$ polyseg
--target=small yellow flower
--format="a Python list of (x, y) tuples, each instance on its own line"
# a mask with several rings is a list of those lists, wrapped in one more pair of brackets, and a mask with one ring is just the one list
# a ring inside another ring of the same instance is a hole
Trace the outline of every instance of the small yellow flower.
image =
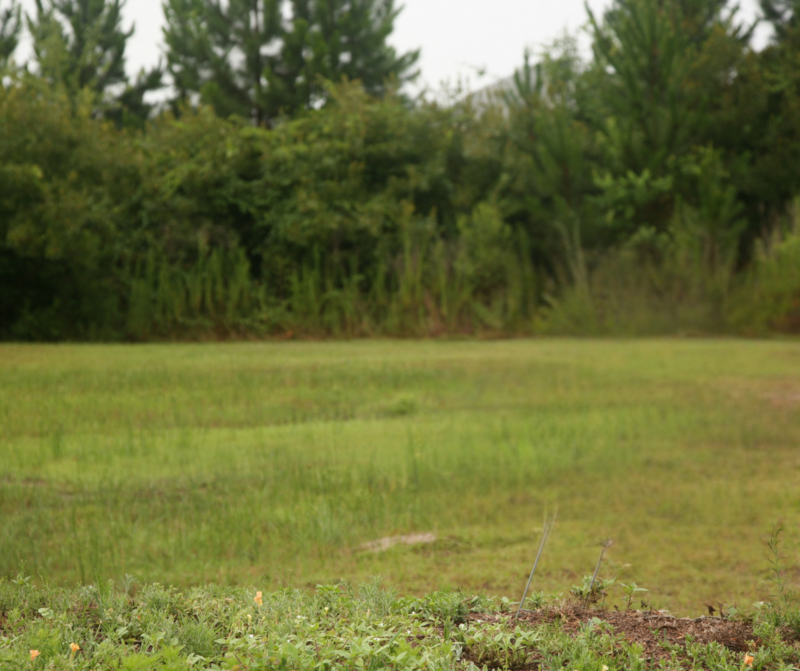
[(602, 668), (602, 671), (608, 671), (609, 669), (610, 668), (606, 665), (604, 665), (600, 668)]
[(80, 646), (76, 643), (70, 643), (70, 650), (71, 650), (73, 654), (79, 651), (80, 650)]
[(745, 653), (744, 664), (744, 665), (750, 667), (752, 666), (754, 661), (754, 657), (752, 655), (746, 654)]
[(30, 657), (31, 661), (33, 661), (41, 654), (39, 650), (32, 649), (31, 651), (30, 649)]
[(257, 590), (255, 598), (254, 596), (254, 602), (260, 607), (263, 603), (262, 595), (262, 591), (258, 591)]

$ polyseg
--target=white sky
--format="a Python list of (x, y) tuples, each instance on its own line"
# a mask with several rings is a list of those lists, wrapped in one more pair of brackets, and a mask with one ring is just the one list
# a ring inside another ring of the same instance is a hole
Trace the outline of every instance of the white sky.
[[(586, 23), (584, 0), (396, 0), (404, 9), (396, 21), (390, 42), (400, 53), (421, 47), (421, 82), (436, 90), (444, 80), (454, 85), (459, 78), (467, 77), (472, 88), (478, 88), (510, 75), (521, 65), (524, 49), (529, 46), (535, 51), (559, 36), (566, 29), (573, 33)], [(136, 30), (127, 47), (127, 63), (129, 74), (135, 74), (140, 68), (154, 65), (162, 52), (163, 13), (160, 0), (128, 0), (124, 12), (127, 27), (134, 21)], [(740, 0), (743, 18), (751, 21), (756, 14), (757, 0)], [(589, 0), (590, 7), (598, 14), (611, 0)], [(25, 61), (29, 48), (25, 42), (16, 57)], [(33, 12), (34, 0), (22, 0), (24, 9)], [(478, 69), (484, 69), (486, 74), (482, 79), (477, 76)], [(764, 42), (763, 30), (758, 41)], [(588, 38), (582, 42), (588, 46)]]

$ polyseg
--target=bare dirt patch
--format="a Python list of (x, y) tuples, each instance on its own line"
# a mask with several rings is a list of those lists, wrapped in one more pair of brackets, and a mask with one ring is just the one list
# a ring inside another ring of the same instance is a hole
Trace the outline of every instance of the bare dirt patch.
[(397, 535), (399, 536), (386, 537), (373, 541), (368, 542), (361, 545), (362, 550), (373, 552), (382, 552), (396, 545), (402, 544), (407, 545), (415, 545), (435, 542), (437, 538), (433, 533), (419, 533), (421, 534)]
[(788, 387), (780, 391), (772, 392), (765, 395), (772, 405), (779, 407), (791, 406), (796, 405), (800, 405), (800, 388), (794, 388)]
[[(669, 660), (672, 655), (670, 647), (678, 646), (683, 651), (677, 655), (682, 660), (689, 660), (685, 650), (687, 639), (700, 644), (717, 643), (735, 652), (751, 652), (757, 650), (762, 643), (748, 623), (719, 617), (680, 618), (661, 611), (604, 611), (572, 605), (557, 608), (547, 608), (536, 611), (522, 611), (516, 621), (513, 614), (471, 614), (467, 619), (478, 627), (481, 623), (506, 621), (510, 628), (521, 622), (533, 627), (549, 624), (559, 624), (566, 633), (575, 635), (585, 623), (598, 620), (613, 626), (613, 633), (628, 642), (640, 645), (643, 650), (643, 658), (648, 666), (656, 666), (661, 660)], [(527, 668), (538, 668), (536, 651), (532, 651)]]

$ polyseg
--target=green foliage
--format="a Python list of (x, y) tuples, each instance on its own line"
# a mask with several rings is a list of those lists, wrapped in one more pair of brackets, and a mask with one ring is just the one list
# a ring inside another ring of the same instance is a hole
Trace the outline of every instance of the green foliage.
[[(176, 671), (187, 668), (224, 669), (394, 669), (399, 671), (516, 670), (540, 663), (548, 668), (567, 668), (589, 671), (648, 668), (643, 647), (612, 626), (599, 611), (575, 631), (546, 623), (518, 622), (499, 612), (488, 599), (435, 591), (424, 598), (432, 604), (444, 603), (458, 595), (469, 601), (469, 621), (439, 631), (440, 622), (423, 611), (407, 611), (405, 600), (387, 591), (379, 594), (387, 609), (379, 614), (372, 607), (376, 582), (355, 588), (346, 583), (317, 586), (316, 593), (287, 589), (265, 594), (254, 589), (203, 587), (181, 592), (155, 584), (145, 586), (141, 593), (129, 599), (110, 586), (89, 585), (70, 589), (0, 581), (0, 607), (43, 601), (52, 605), (36, 613), (27, 608), (10, 608), (0, 627), (0, 668), (65, 667), (83, 670), (106, 669)], [(736, 671), (752, 664), (754, 668), (794, 668), (798, 651), (780, 630), (790, 622), (788, 615), (773, 621), (758, 612), (753, 623), (759, 633), (758, 648), (737, 652), (715, 641), (699, 642), (689, 637), (681, 644), (660, 643), (660, 648), (674, 654), (659, 662), (674, 668), (707, 668)], [(568, 615), (556, 605), (547, 605), (549, 617), (557, 621)], [(197, 631), (210, 641), (196, 648)], [(68, 646), (78, 640), (80, 650), (70, 655)], [(169, 611), (159, 606), (169, 601)]]
[(620, 0), (607, 11), (602, 22), (589, 12), (594, 36), (594, 62), (588, 78), (599, 91), (599, 107), (589, 111), (601, 133), (602, 163), (597, 172), (597, 181), (605, 196), (601, 201), (607, 222), (628, 236), (643, 224), (663, 231), (669, 226), (677, 199), (683, 196), (681, 180), (676, 172), (681, 159), (703, 144), (714, 123), (715, 101), (722, 98), (734, 79), (731, 75), (744, 49), (740, 28), (721, 16), (724, 3), (715, 0), (695, 3), (661, 3), (650, 0)]
[(768, 579), (772, 584), (776, 592), (770, 595), (772, 604), (777, 608), (786, 608), (790, 602), (793, 595), (787, 591), (787, 580), (785, 574), (785, 566), (784, 539), (782, 535), (784, 531), (783, 527), (777, 523), (773, 528), (767, 544), (769, 552), (768, 557), (770, 566)]
[(266, 331), (269, 326), (265, 294), (251, 279), (249, 263), (242, 249), (208, 251), (201, 248), (195, 260), (186, 269), (157, 257), (152, 250), (147, 258), (137, 262), (128, 279), (130, 291), (125, 335), (138, 341), (178, 333), (217, 332), (224, 337)]
[(9, 6), (0, 10), (0, 74), (2, 72), (10, 60), (18, 44), (22, 26), (21, 17), (21, 7), (15, 0), (11, 0)]
[(119, 230), (125, 220), (119, 205), (135, 181), (136, 170), (125, 139), (112, 128), (93, 119), (91, 100), (78, 100), (74, 106), (65, 95), (27, 76), (0, 90), (0, 167), (3, 177), (0, 188), (0, 250), (4, 291), (0, 309), (4, 337), (47, 339), (107, 337), (113, 332), (118, 298), (114, 268)]
[(570, 590), (570, 594), (577, 600), (586, 604), (595, 604), (602, 601), (604, 602), (610, 589), (615, 582), (615, 578), (600, 579), (590, 575), (584, 576), (580, 585), (574, 585)]
[(418, 58), (418, 51), (399, 56), (386, 42), (398, 13), (392, 0), (360, 0), (353, 2), (338, 0), (292, 0), (288, 3), (290, 20), (285, 20), (287, 3), (282, 0), (233, 0), (225, 6), (210, 0), (167, 0), (164, 5), (167, 27), (165, 31), (168, 65), (182, 101), (197, 96), (223, 117), (235, 114), (258, 125), (273, 124), (280, 116), (319, 106), (329, 95), (323, 81), (358, 80), (369, 93), (377, 96), (385, 91), (389, 78), (401, 83), (411, 77), (410, 69)]
[[(142, 73), (133, 85), (128, 85), (125, 69), (125, 50), (127, 42), (133, 33), (133, 27), (126, 31), (122, 27), (122, 8), (125, 0), (36, 0), (36, 18), (28, 16), (27, 22), (33, 41), (35, 60), (39, 75), (56, 87), (63, 86), (73, 97), (89, 90), (98, 96), (98, 101), (107, 114), (121, 122), (124, 110), (144, 120), (151, 109), (143, 103), (144, 93), (161, 87), (161, 70), (157, 67), (148, 74)], [(120, 96), (115, 89), (124, 86), (124, 91)]]
[[(134, 597), (123, 596), (112, 586), (89, 585), (69, 591), (0, 581), (0, 609), (10, 609), (12, 618), (0, 625), (0, 642), (4, 643), (0, 659), (0, 669), (30, 659), (30, 650), (39, 651), (34, 664), (63, 664), (85, 670), (106, 668), (175, 670), (189, 667), (234, 669), (243, 664), (255, 669), (361, 668), (430, 669), (453, 669), (459, 664), (462, 648), (458, 642), (442, 640), (429, 631), (435, 620), (405, 610), (403, 601), (374, 581), (355, 588), (345, 583), (318, 586), (316, 594), (287, 589), (264, 595), (257, 604), (253, 601), (257, 590), (208, 587), (181, 592), (155, 584), (147, 585)], [(44, 617), (37, 622), (29, 603), (48, 602)], [(474, 596), (471, 609), (492, 608), (488, 600)], [(451, 593), (433, 593), (427, 599), (433, 603), (449, 600)], [(517, 648), (537, 638), (517, 631)], [(479, 646), (487, 636), (476, 630), (470, 637)], [(69, 644), (78, 641), (81, 650), (70, 657)], [(13, 635), (14, 645), (4, 645)], [(495, 626), (493, 636), (502, 630)]]
[[(446, 125), (448, 120), (444, 114), (411, 113), (397, 98), (380, 101), (368, 97), (357, 84), (329, 89), (335, 104), (321, 113), (310, 113), (259, 136), (263, 139), (264, 180), (270, 187), (264, 207), (265, 212), (258, 229), (262, 240), (254, 245), (279, 256), (290, 250), (307, 254), (316, 248), (334, 253), (352, 250), (360, 266), (365, 260), (362, 255), (374, 254), (378, 243), (388, 244), (391, 251), (399, 250), (402, 224), (416, 210), (424, 216), (430, 212), (431, 191), (444, 191), (442, 184), (446, 179), (441, 164), (452, 140), (437, 135), (437, 122)], [(265, 266), (280, 270), (279, 262), (265, 259)], [(442, 203), (445, 216), (449, 204)]]
[(503, 176), (498, 188), (502, 208), (508, 219), (524, 230), (530, 241), (532, 255), (537, 266), (556, 276), (566, 269), (567, 282), (585, 283), (585, 269), (582, 257), (582, 245), (592, 234), (596, 217), (591, 197), (596, 191), (592, 176), (596, 151), (591, 130), (579, 109), (582, 96), (581, 69), (576, 42), (569, 37), (556, 42), (540, 64), (534, 69), (527, 63), (516, 75), (515, 92), (506, 99), (510, 112), (506, 135), (508, 145), (503, 157)]
[[(800, 181), (793, 167), (800, 158), (800, 61), (800, 35), (794, 25), (793, 13), (783, 13), (784, 20), (773, 19), (777, 36), (771, 45), (741, 63), (731, 99), (718, 133), (727, 139), (727, 146), (736, 153), (740, 165), (732, 171), (749, 219), (747, 240), (754, 250), (758, 238), (771, 233), (800, 191)], [(723, 147), (723, 139), (715, 136), (715, 143)], [(790, 3), (769, 3), (787, 8)]]
[(478, 296), (488, 294), (505, 283), (508, 265), (514, 261), (512, 230), (503, 220), (498, 210), (490, 205), (481, 203), (469, 216), (461, 216), (458, 221), (459, 237), (461, 244), (460, 254), (457, 263), (462, 274), (472, 285), (471, 294)]
[(745, 223), (742, 217), (743, 205), (737, 200), (735, 187), (730, 183), (719, 152), (708, 147), (697, 149), (683, 161), (680, 170), (685, 183), (686, 200), (681, 199), (676, 204), (675, 218), (671, 225), (679, 245), (684, 249), (692, 251), (697, 258), (700, 266), (712, 276), (717, 272), (730, 273), (737, 258), (739, 240)]
[(644, 228), (621, 249), (591, 259), (586, 287), (575, 286), (549, 298), (549, 304), (542, 312), (538, 329), (550, 334), (573, 335), (585, 334), (622, 336), (715, 333), (724, 329), (731, 284), (731, 273), (724, 269), (712, 274), (704, 266), (695, 241), (684, 234), (659, 234), (653, 229)]
[[(708, 147), (696, 149), (675, 165), (673, 172), (684, 196), (675, 198), (672, 218), (661, 232), (654, 226), (642, 226), (620, 246), (589, 258), (585, 285), (578, 284), (552, 301), (543, 319), (542, 328), (555, 333), (588, 333), (625, 335), (723, 331), (728, 325), (728, 309), (744, 309), (736, 304), (743, 298), (735, 274), (741, 232), (745, 225), (740, 204), (717, 151)], [(622, 181), (599, 183), (605, 190), (603, 198), (625, 200), (625, 186), (628, 196), (638, 191), (644, 203), (648, 192), (656, 186), (647, 173), (640, 179), (633, 175)], [(664, 194), (673, 190), (671, 177), (663, 187)]]
[(36, 0), (37, 18), (28, 17), (28, 26), (33, 38), (36, 61), (42, 75), (52, 82), (65, 84), (73, 93), (88, 88), (101, 93), (111, 86), (125, 81), (124, 56), (126, 41), (132, 34), (132, 30), (126, 32), (121, 29), (121, 0), (111, 0), (110, 5), (104, 0)]
[[(461, 169), (471, 169), (472, 160), (460, 145), (468, 130), (454, 112), (433, 106), (412, 113), (398, 98), (372, 99), (355, 83), (329, 89), (334, 103), (323, 112), (312, 112), (270, 130), (251, 128), (235, 120), (221, 121), (208, 109), (160, 118), (138, 142), (143, 162), (141, 187), (133, 204), (141, 218), (128, 249), (158, 249), (159, 264), (175, 264), (175, 271), (153, 271), (148, 291), (176, 296), (174, 288), (155, 289), (168, 278), (197, 271), (198, 249), (244, 250), (249, 264), (249, 329), (358, 335), (378, 333), (416, 334), (458, 330), (526, 328), (536, 308), (537, 288), (524, 231), (514, 232), (495, 209), (483, 204), (470, 217), (472, 194), (453, 194), (447, 162), (453, 154), (461, 159)], [(169, 333), (168, 321), (149, 332)]]
[(775, 31), (775, 37), (776, 41), (780, 42), (797, 36), (798, 24), (800, 17), (798, 14), (798, 4), (796, 0), (758, 0), (765, 19), (771, 24)]
[[(570, 35), (556, 40), (536, 62), (529, 53), (507, 90), (455, 100), (448, 106), (404, 99), (399, 87), (410, 74), (417, 54), (397, 55), (386, 43), (398, 11), (390, 0), (292, 0), (290, 21), (280, 0), (213, 2), (209, 0), (167, 1), (168, 65), (181, 99), (154, 119), (145, 93), (160, 85), (160, 68), (126, 81), (123, 51), (131, 30), (123, 30), (118, 0), (39, 0), (37, 17), (27, 21), (34, 36), (39, 76), (15, 74), (4, 79), (3, 160), (1, 282), (26, 277), (22, 300), (2, 291), (2, 338), (148, 338), (263, 335), (433, 335), (447, 333), (651, 333), (794, 330), (792, 261), (782, 261), (787, 212), (800, 190), (800, 70), (792, 7), (774, 2), (768, 16), (782, 26), (771, 45), (758, 54), (749, 48), (751, 34), (724, 0), (617, 0), (600, 17), (590, 13), (594, 57), (585, 63)], [(213, 280), (216, 305), (188, 298), (214, 266), (224, 275)], [(15, 40), (18, 11), (13, 4), (3, 15), (8, 46)], [(52, 118), (33, 126), (47, 103), (53, 106)], [(767, 305), (755, 298), (759, 291), (775, 298)]]
[(625, 603), (627, 610), (630, 610), (633, 599), (637, 594), (650, 591), (645, 588), (640, 587), (634, 582), (628, 584), (620, 583), (624, 594), (622, 599)]
[(224, 121), (215, 117), (209, 108), (203, 108), (196, 113), (188, 112), (177, 119), (169, 114), (160, 117), (137, 142), (141, 162), (140, 185), (131, 206), (139, 222), (129, 248), (137, 257), (142, 251), (146, 257), (150, 249), (163, 250), (169, 262), (192, 262), (201, 247), (232, 249), (242, 240), (251, 256), (256, 252), (252, 233), (263, 195), (258, 193), (260, 169), (260, 151), (255, 133), (235, 121)]
[(750, 334), (763, 334), (771, 331), (796, 333), (800, 326), (800, 204), (795, 203), (784, 221), (784, 233), (779, 229), (770, 237), (764, 240), (758, 245), (754, 264), (738, 287), (730, 303), (729, 320), (732, 327), (739, 332)]
[(609, 112), (609, 123), (616, 125), (606, 131), (616, 159), (639, 175), (647, 169), (655, 177), (661, 177), (668, 157), (690, 146), (697, 122), (696, 101), (689, 100), (686, 82), (691, 64), (692, 37), (681, 30), (681, 12), (674, 3), (666, 5), (645, 0), (618, 1), (606, 14), (601, 24), (590, 11), (590, 19), (594, 35), (595, 67), (599, 69), (603, 110)]
[(272, 109), (286, 113), (319, 104), (328, 98), (328, 93), (321, 80), (337, 82), (343, 80), (358, 81), (370, 95), (380, 96), (417, 76), (412, 69), (419, 56), (419, 50), (400, 55), (387, 43), (400, 9), (395, 9), (395, 0), (290, 0), (291, 28), (282, 34), (285, 45), (282, 57), (267, 73), (268, 86), (267, 95)]
[(234, 0), (226, 6), (206, 0), (168, 0), (164, 4), (166, 24), (167, 67), (181, 99), (187, 100), (190, 94), (201, 95), (204, 102), (213, 105), (217, 112), (224, 117), (234, 114), (261, 123), (267, 119), (267, 111), (264, 104), (265, 72), (269, 62), (277, 57), (268, 53), (279, 50), (279, 41), (282, 35), (281, 0)]

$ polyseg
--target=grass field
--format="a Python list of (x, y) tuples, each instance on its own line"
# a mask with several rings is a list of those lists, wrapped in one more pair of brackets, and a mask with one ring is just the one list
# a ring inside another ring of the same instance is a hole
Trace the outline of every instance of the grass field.
[[(361, 581), (377, 574), (409, 595), (449, 586), (518, 598), (530, 570), (545, 512), (559, 513), (533, 588), (549, 593), (566, 591), (593, 570), (602, 540), (613, 538), (602, 573), (647, 587), (650, 604), (689, 614), (704, 612), (706, 601), (748, 604), (766, 596), (767, 539), (776, 521), (784, 524), (787, 579), (797, 585), (800, 512), (800, 343), (740, 341), (547, 341), (272, 343), (118, 346), (0, 346), (0, 575), (15, 575), (22, 560), (33, 576), (70, 583), (125, 578), (185, 586), (213, 582), (260, 587), (311, 586), (340, 578)], [(435, 533), (435, 542), (369, 553), (361, 544), (390, 535)]]

